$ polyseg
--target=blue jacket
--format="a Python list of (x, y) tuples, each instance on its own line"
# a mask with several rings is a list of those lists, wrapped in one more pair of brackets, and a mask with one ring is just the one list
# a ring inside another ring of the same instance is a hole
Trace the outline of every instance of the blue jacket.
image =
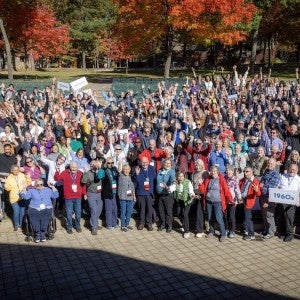
[(225, 174), (225, 171), (226, 167), (228, 164), (229, 163), (225, 152), (222, 149), (217, 155), (217, 152), (215, 150), (210, 153), (209, 162), (209, 167), (217, 165), (219, 169), (219, 171), (223, 174)]
[(161, 186), (161, 183), (165, 183), (168, 187), (172, 185), (176, 178), (176, 175), (174, 170), (172, 169), (168, 170), (160, 169), (157, 175), (156, 182), (156, 192), (159, 194), (165, 195), (169, 194), (168, 190)]
[[(145, 170), (141, 167), (140, 166), (141, 169), (138, 175), (134, 173), (133, 179), (136, 189), (136, 194), (139, 196), (153, 196), (154, 194), (155, 181), (156, 177), (156, 173), (154, 167), (150, 165), (149, 164), (146, 170)], [(149, 181), (149, 190), (145, 190), (144, 183), (144, 182)]]

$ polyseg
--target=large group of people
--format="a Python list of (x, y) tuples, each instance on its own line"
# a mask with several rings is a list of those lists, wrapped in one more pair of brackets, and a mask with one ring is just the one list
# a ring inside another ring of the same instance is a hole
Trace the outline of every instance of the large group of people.
[[(119, 228), (124, 232), (135, 229), (130, 222), (134, 206), (140, 215), (136, 229), (154, 231), (153, 223), (157, 223), (157, 230), (169, 233), (175, 228), (174, 213), (178, 216), (178, 231), (187, 239), (193, 231), (197, 238), (215, 236), (215, 226), (217, 222), (220, 242), (236, 236), (238, 214), (242, 215), (244, 240), (255, 240), (252, 212), (255, 207), (261, 210), (264, 229), (263, 238), (267, 240), (278, 234), (286, 243), (293, 239), (293, 224), (297, 204), (280, 204), (269, 201), (269, 188), (276, 188), (300, 192), (299, 159), (300, 80), (297, 68), (295, 81), (287, 82), (271, 77), (271, 69), (267, 76), (262, 73), (249, 77), (247, 70), (242, 76), (234, 65), (232, 73), (225, 74), (223, 68), (209, 76), (197, 76), (193, 69), (194, 78), (186, 78), (186, 83), (182, 86), (161, 81), (155, 91), (142, 85), (139, 93), (124, 91), (119, 96), (110, 91), (101, 91), (101, 98), (94, 92), (90, 94), (78, 90), (67, 94), (57, 89), (55, 80), (42, 91), (35, 88), (31, 91), (24, 89), (16, 91), (13, 84), (0, 86), (0, 175), (2, 199), (7, 209), (12, 206), (14, 231), (20, 230), (26, 210), (35, 234), (35, 242), (45, 241), (47, 227), (53, 212), (59, 217), (66, 216), (66, 230), (70, 235), (75, 230), (81, 233), (82, 204), (88, 204), (91, 235), (96, 235), (101, 227), (100, 219), (103, 211), (105, 227), (109, 230)], [(195, 216), (195, 225), (190, 222), (191, 216)], [(209, 228), (205, 228), (206, 214)]]

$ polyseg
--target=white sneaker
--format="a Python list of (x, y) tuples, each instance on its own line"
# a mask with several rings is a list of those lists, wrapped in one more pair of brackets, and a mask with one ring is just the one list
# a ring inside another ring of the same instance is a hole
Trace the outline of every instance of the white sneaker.
[(183, 236), (184, 238), (188, 238), (190, 235), (189, 231), (188, 233), (184, 233)]
[(197, 238), (201, 238), (205, 236), (205, 233), (203, 232), (200, 233), (199, 231), (198, 233), (196, 233), (195, 237)]
[(181, 226), (179, 230), (181, 231), (179, 232), (184, 232), (184, 228), (182, 227)]

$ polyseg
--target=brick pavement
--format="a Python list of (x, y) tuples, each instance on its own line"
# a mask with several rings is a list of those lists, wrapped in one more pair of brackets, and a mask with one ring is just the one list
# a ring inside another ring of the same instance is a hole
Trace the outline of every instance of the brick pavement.
[(290, 243), (284, 243), (277, 238), (265, 241), (257, 237), (256, 241), (244, 242), (239, 235), (234, 239), (228, 239), (222, 244), (216, 239), (198, 239), (192, 236), (188, 239), (183, 239), (180, 233), (174, 231), (170, 234), (155, 231), (151, 232), (134, 230), (125, 233), (118, 230), (110, 231), (103, 228), (96, 236), (92, 236), (89, 230), (83, 227), (83, 232), (69, 235), (60, 227), (56, 234), (55, 239), (42, 244), (26, 243), (21, 232), (12, 232), (10, 221), (6, 220), (0, 227), (1, 266), (0, 271), (0, 299), (171, 299), (300, 299), (299, 275), (300, 271), (300, 240), (296, 239)]

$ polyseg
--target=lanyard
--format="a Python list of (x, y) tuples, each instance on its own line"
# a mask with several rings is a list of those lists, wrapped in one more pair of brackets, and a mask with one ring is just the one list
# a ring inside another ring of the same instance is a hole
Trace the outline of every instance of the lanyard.
[(76, 181), (77, 173), (75, 174), (70, 173), (71, 178), (73, 185)]

